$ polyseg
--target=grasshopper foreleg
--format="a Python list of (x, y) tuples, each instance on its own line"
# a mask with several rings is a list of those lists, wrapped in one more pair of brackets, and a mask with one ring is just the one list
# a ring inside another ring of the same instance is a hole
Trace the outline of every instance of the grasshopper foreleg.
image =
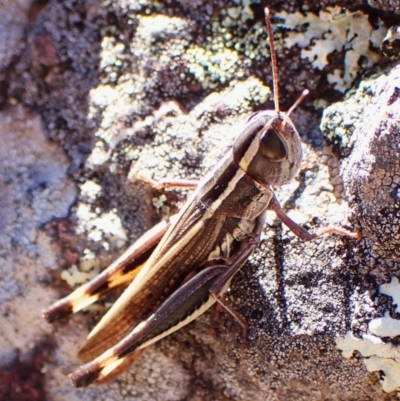
[(316, 233), (310, 233), (305, 229), (299, 225), (294, 221), (285, 213), (276, 197), (274, 195), (268, 207), (269, 210), (273, 210), (281, 221), (297, 236), (301, 239), (305, 241), (309, 241), (326, 234), (336, 233), (337, 234), (354, 238), (360, 238), (360, 234), (349, 231), (341, 227), (331, 226), (319, 229)]

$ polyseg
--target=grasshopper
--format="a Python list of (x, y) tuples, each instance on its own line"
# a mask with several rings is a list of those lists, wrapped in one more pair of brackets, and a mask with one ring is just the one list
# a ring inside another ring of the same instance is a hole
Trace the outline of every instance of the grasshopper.
[(51, 322), (86, 307), (116, 287), (130, 283), (121, 296), (91, 332), (78, 355), (85, 364), (70, 376), (74, 385), (80, 387), (103, 382), (122, 371), (138, 358), (145, 348), (181, 328), (195, 319), (216, 303), (231, 313), (243, 328), (244, 339), (248, 336), (246, 321), (237, 313), (224, 295), (233, 277), (246, 261), (258, 244), (264, 224), (267, 210), (273, 210), (281, 221), (300, 238), (307, 241), (328, 233), (335, 233), (354, 237), (358, 236), (340, 227), (329, 227), (310, 233), (290, 219), (282, 209), (272, 189), (289, 182), (297, 174), (302, 158), (302, 150), (300, 138), (289, 115), (309, 91), (305, 90), (296, 103), (286, 113), (279, 111), (277, 63), (269, 12), (267, 7), (265, 13), (271, 52), (275, 110), (265, 110), (252, 115), (230, 149), (214, 168), (197, 186), (178, 214), (152, 228), (136, 241), (125, 253), (100, 275), (59, 301), (43, 312), (44, 318)]

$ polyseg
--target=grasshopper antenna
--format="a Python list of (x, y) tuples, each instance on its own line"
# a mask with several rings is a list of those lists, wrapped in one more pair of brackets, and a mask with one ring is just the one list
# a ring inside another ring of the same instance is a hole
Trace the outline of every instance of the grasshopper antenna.
[[(270, 49), (272, 65), (273, 79), (273, 90), (275, 109), (276, 112), (279, 112), (279, 91), (278, 84), (279, 80), (278, 73), (276, 52), (274, 44), (272, 27), (270, 17), (270, 11), (268, 7), (265, 7), (265, 19), (267, 27), (270, 45)], [(284, 126), (288, 120), (290, 115), (294, 109), (298, 106), (309, 93), (309, 90), (305, 89), (300, 96), (296, 101), (285, 114), (283, 122)]]
[(290, 115), (293, 111), (304, 99), (309, 93), (309, 89), (305, 89), (300, 96), (290, 108), (285, 114), (284, 112), (283, 127), (284, 127), (289, 119)]
[(273, 82), (273, 90), (275, 110), (277, 112), (279, 112), (279, 95), (278, 84), (279, 80), (278, 76), (277, 61), (275, 48), (274, 44), (272, 27), (270, 17), (270, 12), (268, 7), (264, 8), (265, 14), (265, 19), (267, 27), (270, 45), (270, 51), (272, 64)]
[(285, 114), (285, 119), (288, 119), (290, 115), (293, 111), (304, 99), (309, 93), (309, 90), (307, 89), (305, 89), (300, 96), (290, 108)]

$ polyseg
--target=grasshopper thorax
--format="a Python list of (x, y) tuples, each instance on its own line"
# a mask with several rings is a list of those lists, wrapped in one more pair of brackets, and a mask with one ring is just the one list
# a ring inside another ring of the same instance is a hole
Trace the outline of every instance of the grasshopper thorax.
[(302, 158), (302, 150), (300, 138), (293, 123), (285, 114), (270, 110), (255, 113), (250, 117), (246, 126), (239, 136), (236, 139), (233, 146), (233, 157), (236, 163), (252, 178), (261, 183), (273, 186), (279, 186), (288, 183), (297, 174)]

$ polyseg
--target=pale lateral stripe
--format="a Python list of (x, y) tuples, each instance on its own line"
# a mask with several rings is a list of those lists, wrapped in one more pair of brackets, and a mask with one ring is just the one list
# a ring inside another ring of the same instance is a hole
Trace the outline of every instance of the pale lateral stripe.
[(246, 174), (244, 170), (240, 169), (238, 169), (234, 176), (230, 181), (227, 186), (225, 190), (218, 198), (209, 208), (206, 213), (206, 215), (212, 216), (218, 209), (227, 197), (235, 190), (236, 186), (238, 183), (243, 177)]
[(259, 144), (260, 140), (259, 135), (256, 135), (255, 137), (248, 148), (246, 152), (242, 158), (239, 163), (239, 166), (246, 172), (249, 166), (249, 165), (258, 151), (259, 151)]
[(154, 264), (154, 260), (157, 259), (159, 252), (164, 246), (166, 242), (170, 239), (171, 234), (179, 224), (182, 217), (185, 214), (196, 198), (197, 196), (198, 189), (196, 189), (186, 202), (184, 206), (177, 215), (176, 220), (172, 223), (170, 227), (165, 234), (152, 254), (147, 261), (146, 264), (142, 270), (138, 275), (135, 281), (138, 280), (142, 280), (142, 277), (147, 275), (150, 271), (154, 269), (159, 270), (156, 267), (159, 263)]
[[(137, 349), (142, 349), (154, 343), (167, 336), (180, 329), (194, 320), (207, 311), (216, 301), (211, 295), (208, 300), (191, 314), (174, 326), (155, 337), (140, 345)], [(152, 315), (148, 320), (152, 319), (153, 317)]]

